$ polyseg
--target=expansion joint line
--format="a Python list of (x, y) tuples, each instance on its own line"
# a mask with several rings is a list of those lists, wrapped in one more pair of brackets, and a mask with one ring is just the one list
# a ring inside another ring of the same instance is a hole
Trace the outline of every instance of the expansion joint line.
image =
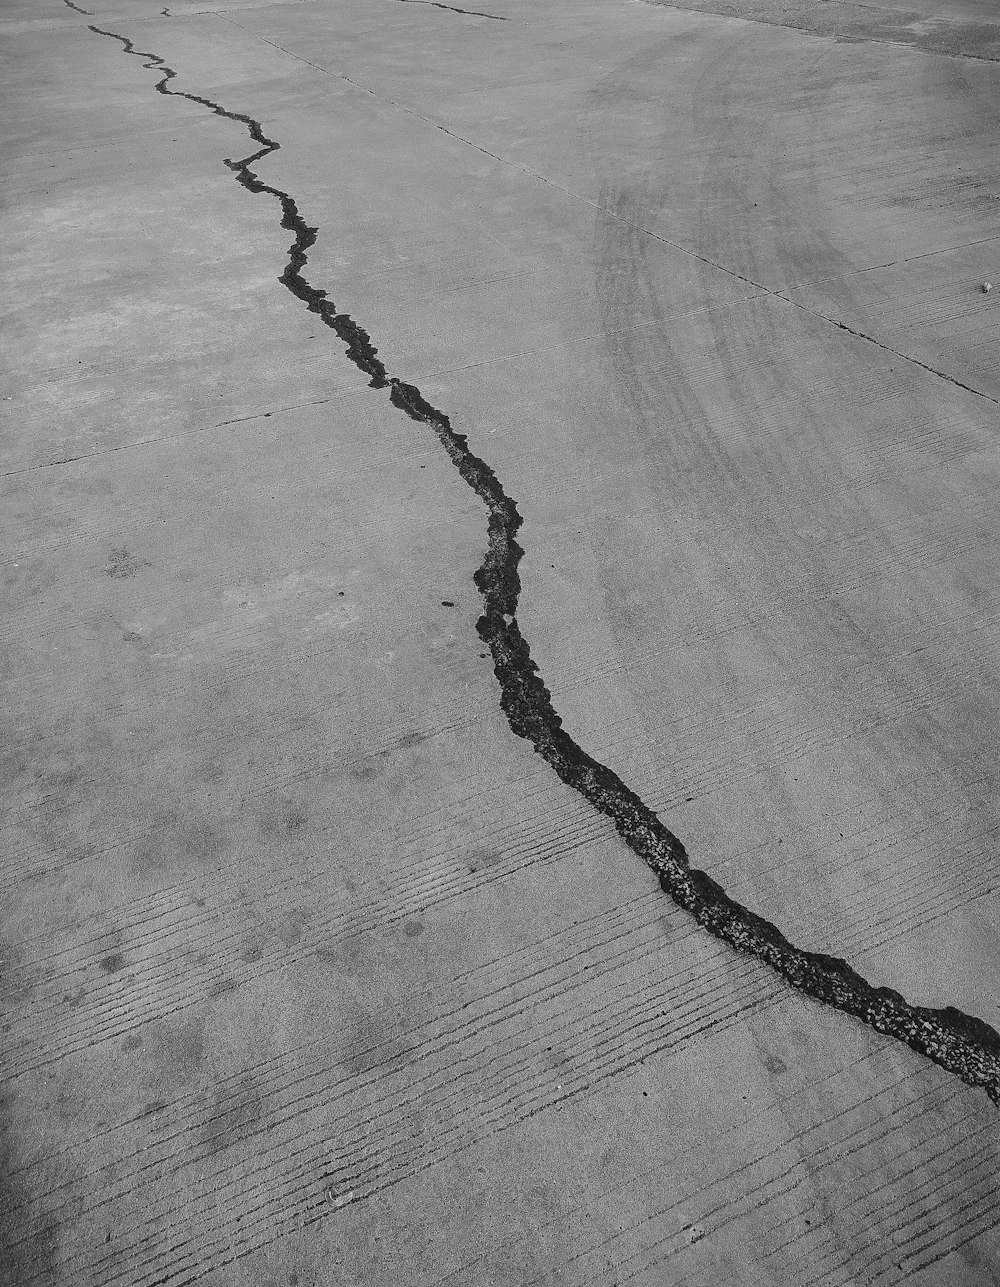
[(521, 585), (518, 568), (524, 553), (516, 538), (524, 520), (491, 467), (470, 449), (466, 436), (454, 429), (447, 414), (430, 404), (417, 387), (389, 374), (367, 332), (303, 276), (308, 251), (315, 243), (318, 230), (307, 225), (291, 195), (262, 181), (251, 167), (280, 147), (251, 116), (227, 109), (204, 97), (168, 87), (177, 74), (160, 56), (138, 50), (128, 37), (90, 25), (92, 32), (119, 42), (126, 53), (145, 60), (144, 67), (162, 73), (155, 87), (161, 94), (182, 97), (245, 127), (258, 149), (246, 158), (224, 162), (247, 191), (274, 197), (281, 207), (281, 226), (295, 236), (279, 281), (344, 342), (348, 359), (368, 376), (371, 388), (388, 390), (392, 405), (433, 432), (464, 482), (476, 493), (487, 511), (487, 551), (473, 578), (485, 604), (476, 629), (492, 655), (502, 709), (514, 734), (528, 741), (561, 780), (612, 822), (622, 839), (655, 873), (663, 891), (704, 929), (733, 948), (768, 965), (799, 992), (862, 1020), (875, 1031), (903, 1042), (969, 1084), (983, 1088), (994, 1102), (1000, 1103), (1000, 1035), (983, 1021), (951, 1007), (936, 1009), (911, 1005), (896, 990), (873, 987), (842, 959), (794, 947), (775, 926), (729, 897), (709, 875), (692, 867), (683, 844), (613, 771), (587, 754), (565, 730), (516, 620)]
[(889, 354), (934, 376), (964, 391), (972, 394), (996, 405), (1000, 405), (1000, 399), (982, 391), (943, 371), (919, 359), (891, 347), (867, 333), (856, 329), (808, 306), (780, 292), (768, 292), (773, 298), (780, 299), (816, 318), (831, 324), (847, 334), (871, 344)]

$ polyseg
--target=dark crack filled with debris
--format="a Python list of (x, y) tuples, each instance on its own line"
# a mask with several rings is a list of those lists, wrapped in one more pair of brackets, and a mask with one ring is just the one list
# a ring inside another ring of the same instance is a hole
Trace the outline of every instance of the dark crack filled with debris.
[(565, 784), (611, 821), (626, 845), (654, 871), (664, 892), (706, 931), (741, 953), (764, 962), (799, 992), (859, 1019), (878, 1032), (904, 1043), (972, 1086), (982, 1087), (994, 1102), (1000, 1102), (1000, 1035), (983, 1021), (951, 1007), (936, 1009), (912, 1005), (893, 989), (873, 986), (842, 959), (793, 946), (777, 927), (734, 900), (708, 874), (692, 867), (682, 842), (614, 772), (586, 753), (566, 732), (516, 620), (520, 591), (519, 565), (524, 553), (516, 538), (524, 520), (492, 468), (469, 448), (467, 437), (454, 429), (447, 414), (431, 404), (416, 386), (388, 374), (368, 333), (303, 276), (309, 249), (315, 244), (319, 230), (307, 224), (291, 195), (262, 181), (251, 167), (279, 149), (254, 117), (227, 109), (205, 97), (169, 87), (177, 74), (160, 56), (139, 50), (128, 37), (91, 25), (91, 32), (119, 42), (126, 53), (145, 60), (145, 67), (162, 73), (155, 87), (162, 94), (184, 98), (245, 127), (258, 149), (244, 159), (226, 161), (239, 183), (250, 192), (272, 196), (280, 204), (281, 226), (295, 235), (279, 281), (343, 341), (349, 360), (368, 376), (372, 389), (388, 388), (392, 405), (433, 432), (464, 482), (476, 493), (488, 513), (488, 544), (485, 558), (474, 579), (485, 605), (476, 629), (492, 655), (502, 708), (513, 733), (528, 741)]

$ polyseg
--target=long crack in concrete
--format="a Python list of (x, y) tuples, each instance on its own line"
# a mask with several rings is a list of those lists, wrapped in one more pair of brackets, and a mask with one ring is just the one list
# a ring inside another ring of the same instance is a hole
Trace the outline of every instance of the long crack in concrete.
[(486, 18), (501, 21), (508, 21), (507, 17), (488, 13), (460, 8), (439, 2), (439, 0), (400, 0), (401, 3), (410, 3), (423, 4), (439, 9), (466, 15)]
[(951, 1007), (937, 1009), (911, 1005), (894, 989), (874, 987), (842, 959), (793, 946), (776, 926), (730, 898), (708, 874), (692, 867), (682, 843), (614, 772), (587, 754), (566, 732), (515, 618), (521, 589), (518, 568), (524, 552), (515, 539), (524, 519), (489, 465), (470, 450), (466, 436), (454, 430), (447, 415), (429, 403), (416, 386), (388, 374), (367, 332), (302, 275), (318, 230), (307, 225), (291, 195), (263, 182), (250, 167), (279, 148), (253, 117), (227, 109), (207, 98), (168, 87), (177, 74), (157, 55), (141, 51), (125, 36), (90, 25), (91, 32), (121, 43), (125, 52), (145, 60), (145, 68), (163, 73), (155, 88), (162, 94), (185, 98), (244, 126), (260, 149), (244, 159), (224, 162), (248, 191), (273, 196), (281, 206), (281, 226), (295, 235), (280, 282), (344, 342), (348, 358), (369, 377), (371, 388), (389, 388), (391, 404), (433, 431), (463, 480), (478, 496), (488, 511), (488, 550), (474, 578), (485, 605), (476, 629), (490, 650), (501, 691), (501, 705), (513, 733), (527, 740), (564, 783), (610, 820), (626, 844), (656, 873), (662, 890), (712, 935), (771, 967), (799, 992), (862, 1020), (875, 1031), (903, 1042), (972, 1086), (982, 1087), (993, 1102), (1000, 1103), (1000, 1035), (983, 1021)]

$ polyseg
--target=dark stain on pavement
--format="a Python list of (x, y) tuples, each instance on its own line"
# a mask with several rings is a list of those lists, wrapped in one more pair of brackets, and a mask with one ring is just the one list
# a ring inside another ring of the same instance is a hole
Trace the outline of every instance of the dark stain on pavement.
[(316, 949), (315, 957), (347, 978), (355, 978), (365, 973), (364, 950), (360, 937), (355, 935)]
[(474, 874), (491, 867), (501, 861), (501, 855), (491, 850), (481, 847), (476, 847), (470, 851), (467, 864), (470, 874)]
[(213, 1103), (197, 1131), (199, 1142), (213, 1155), (248, 1139), (254, 1132), (264, 1115), (266, 1102), (265, 1097), (251, 1073), (244, 1073), (232, 1082), (221, 1083), (215, 1087)]
[(202, 1077), (205, 1062), (204, 1041), (205, 1019), (200, 1015), (188, 1020), (168, 1019), (157, 1020), (147, 1025), (144, 1030), (143, 1056), (148, 1070), (141, 1084), (158, 1095), (157, 1103), (161, 1105), (169, 1100), (174, 1092), (198, 1082)]
[(258, 941), (252, 941), (242, 948), (241, 959), (247, 963), (253, 963), (261, 959), (264, 954), (264, 948), (262, 942)]
[(224, 822), (195, 817), (186, 820), (173, 810), (165, 810), (153, 816), (154, 825), (148, 835), (136, 842), (132, 856), (132, 868), (137, 873), (149, 876), (178, 869), (188, 871), (206, 866), (226, 849), (228, 839)]
[(398, 1022), (388, 1009), (374, 1007), (370, 1010), (359, 1008), (345, 1028), (343, 1051), (340, 1056), (340, 1066), (349, 1078), (366, 1078), (377, 1069), (384, 1070), (386, 1066), (410, 1057), (410, 1048), (398, 1030)]
[(994, 1102), (1000, 1102), (1000, 1035), (983, 1021), (949, 1006), (939, 1009), (912, 1005), (893, 989), (873, 986), (841, 958), (796, 947), (771, 923), (734, 900), (706, 873), (691, 866), (684, 844), (614, 772), (585, 751), (567, 734), (516, 620), (520, 593), (519, 565), (524, 553), (516, 538), (524, 520), (492, 468), (469, 448), (467, 436), (454, 429), (447, 414), (431, 404), (417, 387), (389, 374), (367, 332), (303, 276), (308, 251), (315, 243), (318, 230), (307, 225), (291, 195), (261, 181), (251, 166), (280, 148), (253, 117), (226, 109), (206, 97), (168, 88), (177, 73), (160, 56), (138, 50), (128, 37), (90, 25), (91, 32), (121, 43), (125, 53), (144, 59), (144, 67), (162, 73), (155, 87), (160, 94), (180, 96), (245, 127), (259, 149), (244, 159), (225, 161), (246, 190), (275, 197), (281, 208), (281, 226), (295, 235), (279, 281), (344, 342), (348, 359), (368, 376), (371, 388), (388, 388), (391, 404), (434, 435), (460, 476), (487, 510), (487, 552), (473, 579), (485, 605), (476, 630), (491, 653), (500, 690), (500, 704), (513, 733), (529, 742), (561, 781), (612, 822), (625, 844), (654, 872), (663, 891), (701, 927), (742, 954), (761, 960), (800, 992), (862, 1021), (874, 1030), (910, 1046), (972, 1086), (981, 1086)]
[(105, 571), (106, 575), (113, 579), (125, 579), (135, 577), (148, 564), (135, 558), (126, 547), (112, 547)]

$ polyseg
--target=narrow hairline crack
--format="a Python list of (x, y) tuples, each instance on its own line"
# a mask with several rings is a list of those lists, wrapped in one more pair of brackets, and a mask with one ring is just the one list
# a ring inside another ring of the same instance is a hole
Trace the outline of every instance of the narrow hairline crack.
[(480, 11), (470, 10), (442, 3), (438, 0), (396, 0), (400, 3), (409, 3), (420, 4), (443, 10), (471, 16), (475, 16), (500, 21), (510, 21), (507, 17)]
[(348, 389), (329, 396), (286, 405), (197, 427), (193, 429), (123, 443), (100, 450), (78, 454), (51, 461), (44, 461), (0, 473), (0, 479), (27, 474), (117, 454), (121, 452), (137, 450), (187, 438), (194, 438), (218, 429), (254, 422), (304, 408), (327, 405), (341, 397), (363, 390), (361, 385), (356, 389)]
[[(971, 393), (996, 405), (1000, 405), (999, 399), (960, 380), (910, 355), (904, 354), (870, 335), (813, 309), (799, 301), (787, 299), (787, 302), (813, 316), (825, 320), (851, 336), (861, 339), (896, 357), (911, 364), (964, 391)], [(788, 298), (774, 293), (773, 298)]]
[(1000, 1035), (982, 1020), (949, 1006), (939, 1009), (912, 1005), (894, 989), (873, 986), (842, 959), (793, 946), (776, 926), (730, 898), (708, 874), (692, 867), (683, 843), (613, 771), (586, 753), (566, 732), (519, 627), (516, 614), (521, 590), (518, 566), (524, 552), (515, 539), (524, 519), (490, 466), (470, 450), (467, 437), (454, 429), (447, 414), (430, 404), (417, 387), (388, 372), (367, 332), (303, 276), (308, 251), (315, 243), (319, 230), (307, 225), (291, 195), (262, 181), (251, 167), (281, 146), (264, 133), (262, 124), (247, 114), (231, 111), (202, 96), (168, 88), (177, 73), (160, 56), (139, 50), (128, 37), (90, 25), (91, 32), (122, 43), (124, 52), (146, 60), (145, 68), (163, 73), (155, 88), (160, 94), (183, 97), (244, 126), (259, 149), (244, 159), (224, 161), (248, 192), (273, 196), (281, 206), (281, 226), (295, 235), (279, 281), (344, 342), (347, 357), (369, 377), (370, 388), (389, 390), (390, 403), (414, 421), (430, 427), (464, 482), (476, 493), (488, 512), (486, 555), (474, 578), (485, 608), (475, 628), (492, 655), (502, 708), (513, 734), (528, 741), (562, 781), (612, 822), (623, 841), (657, 876), (662, 890), (700, 926), (742, 954), (761, 960), (799, 992), (861, 1020), (874, 1030), (910, 1046), (969, 1085), (983, 1088), (994, 1103), (1000, 1103)]
[(787, 298), (792, 292), (811, 288), (833, 281), (842, 281), (847, 277), (879, 272), (899, 266), (961, 251), (997, 241), (1000, 237), (999, 233), (988, 237), (980, 238), (903, 257), (889, 261), (850, 270), (848, 273), (834, 274), (810, 281), (804, 280), (782, 288), (774, 294)]
[(704, 265), (755, 288), (761, 293), (806, 313), (881, 349), (964, 391), (982, 398), (995, 405), (1000, 405), (1000, 400), (920, 360), (893, 348), (865, 332), (852, 328), (821, 311), (791, 298), (783, 292), (800, 289), (808, 282), (776, 290), (753, 278), (741, 273), (618, 214), (596, 201), (519, 162), (503, 157), (451, 130), (408, 105), (372, 89), (344, 73), (322, 66), (242, 25), (221, 11), (213, 11), (218, 16), (264, 43), (330, 77), (341, 80), (377, 99), (411, 115), (451, 138), (510, 168), (515, 169), (614, 220)]

